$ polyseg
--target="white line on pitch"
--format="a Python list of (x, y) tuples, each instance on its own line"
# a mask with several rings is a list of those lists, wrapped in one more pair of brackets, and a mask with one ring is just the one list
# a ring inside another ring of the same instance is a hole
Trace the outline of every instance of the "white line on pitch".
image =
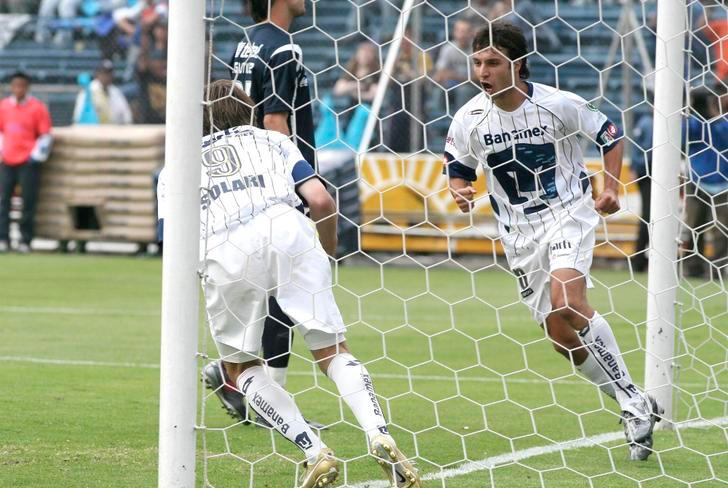
[(161, 311), (125, 309), (108, 309), (68, 307), (37, 307), (15, 306), (0, 306), (0, 313), (33, 314), (81, 315), (109, 315), (132, 316), (159, 316)]
[(38, 364), (61, 365), (82, 366), (105, 367), (137, 368), (152, 369), (159, 369), (159, 365), (154, 363), (113, 362), (85, 360), (76, 360), (60, 359), (44, 358), (21, 356), (0, 356), (0, 361), (9, 362), (22, 362)]
[[(0, 356), (0, 362), (20, 362), (40, 364), (47, 364), (80, 366), (158, 369), (160, 364), (152, 363), (114, 362), (87, 360), (76, 360), (45, 358), (25, 356), (8, 356)], [(522, 384), (539, 384), (548, 383), (572, 385), (587, 385), (586, 380), (575, 380), (561, 379), (547, 380), (522, 378), (471, 376), (459, 376), (458, 382), (495, 383)], [(373, 372), (374, 378), (402, 380), (449, 381), (453, 381), (454, 376), (436, 375), (430, 375), (379, 373)], [(680, 385), (684, 387), (690, 387), (713, 388), (713, 382), (687, 382)], [(288, 371), (289, 376), (311, 377), (312, 373), (305, 371)]]
[[(580, 448), (595, 446), (625, 438), (624, 433), (620, 432), (611, 432), (554, 444), (534, 447), (494, 456), (475, 461), (465, 463), (455, 468), (446, 469), (428, 474), (422, 477), (423, 481), (434, 480), (441, 480), (469, 474), (474, 472), (486, 470), (502, 465), (518, 462), (525, 459)], [(720, 417), (712, 419), (688, 421), (674, 424), (676, 429), (704, 428), (728, 426), (728, 417)], [(351, 485), (350, 488), (371, 488), (388, 487), (389, 483), (379, 480), (372, 480)]]

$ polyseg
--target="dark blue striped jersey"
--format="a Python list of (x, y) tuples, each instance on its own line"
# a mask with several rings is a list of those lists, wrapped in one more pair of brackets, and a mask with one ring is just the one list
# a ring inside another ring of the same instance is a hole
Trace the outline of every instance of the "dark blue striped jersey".
[(290, 34), (271, 23), (264, 22), (245, 29), (245, 37), (237, 46), (231, 62), (231, 75), (243, 88), (256, 104), (256, 117), (258, 127), (263, 128), (263, 119), (265, 114), (281, 112), (288, 113), (288, 125), (295, 142), (307, 162), (315, 167), (315, 150), (313, 116), (308, 80), (303, 63), (301, 46), (294, 43)]

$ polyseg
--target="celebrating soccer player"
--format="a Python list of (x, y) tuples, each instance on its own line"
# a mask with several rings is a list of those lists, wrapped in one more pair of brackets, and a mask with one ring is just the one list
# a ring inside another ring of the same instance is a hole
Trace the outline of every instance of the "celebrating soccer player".
[[(203, 258), (205, 301), (210, 330), (222, 360), (219, 366), (248, 401), (248, 405), (282, 435), (303, 450), (307, 462), (297, 486), (322, 488), (332, 485), (338, 476), (338, 463), (332, 452), (306, 422), (292, 398), (272, 379), (259, 358), (269, 298), (275, 298), (283, 313), (296, 325), (319, 367), (334, 383), (368, 438), (371, 453), (382, 466), (393, 487), (404, 488), (422, 487), (418, 472), (400, 451), (390, 435), (368, 371), (350, 352), (344, 338), (345, 327), (332, 292), (332, 278), (328, 255), (335, 252), (337, 215), (334, 201), (295, 145), (283, 134), (254, 127), (253, 101), (233, 81), (219, 80), (208, 86), (210, 104), (205, 106), (201, 164), (203, 181), (201, 239), (207, 251)], [(165, 211), (164, 170), (160, 176), (158, 194), (161, 220)], [(298, 210), (302, 197), (309, 203), (311, 220)]]
[[(483, 90), (456, 113), (446, 139), (444, 172), (448, 175), (451, 193), (462, 212), (470, 212), (477, 192), (472, 185), (476, 178), (476, 168), (481, 164), (486, 174), (489, 199), (497, 218), (499, 231), (509, 265), (517, 280), (522, 300), (530, 309), (533, 317), (547, 332), (556, 350), (570, 360), (579, 371), (619, 404), (631, 458), (645, 460), (651, 452), (653, 427), (662, 411), (653, 398), (638, 390), (633, 383), (609, 324), (587, 301), (586, 289), (592, 286), (589, 277), (599, 213), (612, 214), (619, 210), (618, 190), (623, 148), (620, 129), (595, 107), (575, 94), (528, 81), (527, 44), (523, 34), (516, 26), (500, 21), (480, 30), (474, 38), (472, 59), (476, 78)], [(603, 155), (605, 174), (604, 188), (594, 201), (578, 138), (579, 134), (595, 142)]]

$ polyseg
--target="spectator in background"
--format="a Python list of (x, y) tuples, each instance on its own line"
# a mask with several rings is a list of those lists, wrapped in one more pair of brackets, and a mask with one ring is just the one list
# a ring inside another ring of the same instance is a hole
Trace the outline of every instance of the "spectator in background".
[(708, 22), (708, 28), (701, 31), (705, 36), (712, 47), (713, 52), (712, 57), (713, 59), (712, 68), (718, 79), (725, 83), (728, 83), (728, 21), (724, 10), (721, 14), (717, 15)]
[(104, 58), (111, 59), (115, 56), (125, 53), (131, 48), (133, 58), (129, 60), (132, 65), (135, 61), (134, 47), (139, 44), (139, 39), (150, 26), (158, 21), (167, 17), (167, 2), (162, 0), (133, 0), (129, 4), (113, 9), (107, 21), (107, 26), (99, 35), (99, 46)]
[[(432, 60), (428, 53), (422, 50), (411, 41), (409, 29), (402, 39), (399, 53), (391, 76), (397, 83), (390, 83), (389, 112), (393, 114), (389, 119), (389, 129), (385, 135), (385, 144), (390, 151), (405, 153), (419, 151), (422, 147), (415, 147), (412, 143), (412, 124), (418, 124), (413, 118), (418, 116), (423, 120), (425, 96), (425, 87), (420, 81), (432, 71)], [(414, 105), (416, 99), (414, 90), (422, 90), (419, 107)]]
[(687, 139), (690, 179), (686, 186), (685, 219), (685, 227), (683, 233), (683, 245), (689, 252), (685, 264), (685, 276), (700, 277), (705, 275), (704, 237), (707, 232), (712, 230), (713, 246), (713, 256), (712, 263), (716, 271), (725, 275), (728, 263), (728, 118), (725, 113), (720, 112), (718, 99), (715, 94), (706, 89), (698, 89), (693, 91), (691, 98), (691, 107), (696, 115), (691, 115), (687, 121)]
[[(649, 243), (648, 225), (650, 220), (652, 157), (653, 113), (646, 113), (639, 118), (632, 131), (633, 136), (632, 151), (630, 165), (639, 189), (641, 204), (641, 213), (635, 251), (631, 258), (632, 266), (635, 272), (645, 272), (648, 264), (648, 255), (647, 250)], [(648, 91), (647, 96), (648, 101), (652, 103), (654, 95)]]
[(142, 123), (157, 124), (164, 123), (166, 108), (167, 60), (167, 22), (164, 18), (146, 27), (141, 39), (141, 47), (135, 74), (138, 88), (138, 100), (136, 109), (137, 115), (136, 120)]
[[(369, 41), (362, 41), (345, 67), (345, 71), (337, 81), (334, 86), (331, 94), (324, 95), (319, 105), (320, 111), (314, 139), (319, 148), (334, 149), (358, 148), (366, 125), (372, 102), (376, 95), (379, 79), (380, 63), (378, 46)], [(347, 105), (357, 107), (352, 111), (347, 111), (347, 115), (341, 114), (337, 117), (333, 108), (335, 104), (333, 97), (346, 98)], [(323, 150), (317, 152), (317, 158), (328, 157)]]
[[(38, 12), (38, 21), (35, 36), (35, 41), (40, 44), (47, 42), (50, 32), (49, 23), (56, 16), (61, 19), (71, 19), (76, 17), (81, 0), (42, 0)], [(71, 30), (58, 30), (54, 37), (53, 42), (59, 45), (68, 44), (71, 40)]]
[(433, 79), (448, 91), (448, 97), (452, 106), (460, 107), (469, 99), (477, 93), (477, 89), (473, 86), (463, 86), (460, 90), (455, 88), (470, 79), (470, 68), (468, 58), (472, 51), (471, 46), (473, 35), (473, 29), (470, 20), (466, 18), (460, 18), (454, 23), (452, 31), (452, 41), (447, 43), (440, 49), (435, 67)]
[(377, 46), (369, 41), (363, 41), (358, 46), (356, 51), (345, 68), (346, 72), (338, 79), (333, 89), (333, 95), (339, 97), (344, 96), (348, 97), (357, 103), (362, 102), (371, 103), (375, 96), (378, 83), (378, 77), (376, 74), (380, 69), (379, 52)]
[(16, 186), (20, 185), (23, 204), (20, 225), (21, 239), (17, 250), (22, 253), (30, 252), (30, 245), (34, 235), (34, 219), (39, 181), (40, 164), (48, 158), (52, 141), (50, 116), (47, 107), (39, 100), (29, 95), (30, 77), (21, 71), (10, 76), (11, 95), (0, 102), (0, 133), (2, 145), (2, 164), (0, 164), (0, 252), (8, 252), (10, 243), (9, 220), (11, 199)]
[(83, 117), (84, 109), (88, 104), (92, 107), (96, 117), (96, 124), (132, 124), (131, 110), (125, 96), (119, 88), (113, 84), (114, 75), (113, 64), (110, 60), (104, 60), (96, 70), (94, 78), (88, 87), (84, 87), (77, 95), (73, 118), (75, 124), (84, 123)]

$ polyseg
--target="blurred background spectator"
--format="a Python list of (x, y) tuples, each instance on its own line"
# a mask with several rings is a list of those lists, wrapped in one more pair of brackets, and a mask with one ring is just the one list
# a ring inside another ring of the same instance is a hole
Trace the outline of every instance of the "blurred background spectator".
[[(683, 246), (689, 252), (685, 258), (684, 271), (685, 276), (702, 277), (706, 275), (706, 263), (711, 262), (713, 266), (709, 269), (725, 275), (728, 268), (728, 118), (725, 113), (720, 112), (718, 97), (713, 91), (703, 88), (694, 90), (691, 95), (691, 108), (693, 113), (687, 121), (687, 141), (690, 177), (685, 189), (685, 213), (683, 237)], [(712, 260), (707, 258), (705, 252), (705, 236), (711, 234), (713, 247)], [(724, 95), (724, 89), (720, 86), (718, 95)]]
[[(113, 63), (109, 60), (104, 60), (96, 70), (93, 79), (87, 86), (83, 86), (77, 96), (73, 119), (74, 123), (119, 124), (132, 124), (132, 114), (128, 101), (120, 89), (113, 84), (114, 78), (114, 70)], [(93, 116), (90, 120), (88, 116), (89, 112), (93, 112)]]
[[(402, 40), (399, 53), (392, 74), (393, 81), (389, 87), (388, 114), (384, 142), (390, 151), (403, 153), (416, 152), (423, 148), (422, 143), (413, 142), (412, 131), (422, 132), (423, 128), (420, 121), (424, 120), (424, 109), (426, 97), (425, 76), (429, 75), (432, 69), (432, 60), (429, 54), (411, 41), (411, 33), (408, 29)], [(414, 96), (416, 90), (420, 90), (418, 96)]]
[(438, 54), (433, 79), (448, 91), (448, 97), (451, 109), (462, 106), (470, 98), (478, 92), (478, 88), (472, 85), (463, 83), (470, 80), (470, 68), (469, 57), (472, 52), (472, 40), (474, 33), (470, 18), (463, 17), (456, 20), (451, 30), (452, 34), (452, 41), (444, 44)]
[(167, 61), (167, 36), (168, 32), (166, 18), (162, 18), (144, 27), (141, 38), (139, 54), (134, 75), (136, 84), (134, 109), (136, 114), (135, 121), (142, 123), (164, 123), (166, 107)]
[[(651, 113), (644, 113), (639, 117), (632, 131), (631, 144), (632, 149), (630, 163), (639, 190), (641, 206), (641, 212), (635, 251), (631, 258), (632, 267), (635, 272), (643, 272), (647, 271), (649, 238), (648, 225), (650, 220), (652, 158), (653, 118)], [(648, 103), (652, 104), (655, 95), (649, 90), (646, 95)]]
[[(35, 41), (40, 44), (46, 43), (49, 38), (51, 29), (49, 25), (50, 21), (56, 18), (67, 20), (72, 19), (77, 15), (81, 0), (42, 0), (38, 12), (38, 23), (36, 28)], [(66, 29), (58, 29), (53, 38), (53, 42), (60, 45), (71, 42), (72, 32)]]
[(34, 236), (34, 221), (38, 192), (40, 164), (48, 158), (52, 142), (51, 129), (51, 119), (47, 108), (44, 103), (29, 94), (31, 78), (23, 72), (16, 72), (9, 77), (11, 95), (0, 102), (0, 133), (2, 144), (2, 164), (0, 164), (0, 252), (7, 252), (10, 247), (10, 220), (11, 200), (18, 185), (23, 202), (20, 220), (20, 239), (17, 250), (22, 253), (28, 253)]
[(376, 93), (377, 85), (379, 78), (378, 73), (380, 69), (379, 54), (379, 49), (375, 44), (369, 41), (362, 41), (358, 46), (354, 54), (345, 67), (345, 71), (335, 84), (333, 90), (333, 95), (338, 97), (343, 96), (347, 97), (353, 101), (357, 101), (371, 103)]

